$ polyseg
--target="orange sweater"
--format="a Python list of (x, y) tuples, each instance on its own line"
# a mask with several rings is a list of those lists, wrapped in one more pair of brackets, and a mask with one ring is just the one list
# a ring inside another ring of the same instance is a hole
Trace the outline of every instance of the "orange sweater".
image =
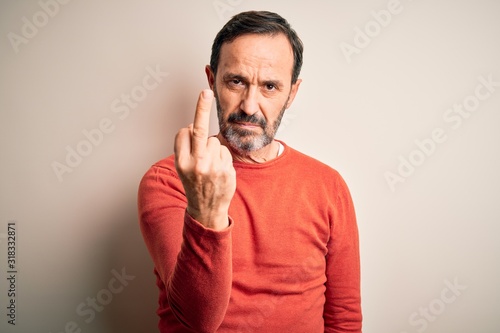
[(237, 188), (229, 210), (230, 226), (221, 232), (205, 228), (186, 213), (186, 200), (182, 184), (176, 173), (173, 155), (152, 166), (141, 181), (138, 199), (140, 223), (144, 239), (155, 264), (155, 272), (160, 293), (158, 314), (160, 332), (261, 332), (272, 333), (361, 332), (360, 280), (358, 235), (354, 210), (348, 188), (339, 174), (331, 168), (285, 145), (285, 149), (279, 157), (263, 164), (248, 164), (234, 161), (237, 178)]

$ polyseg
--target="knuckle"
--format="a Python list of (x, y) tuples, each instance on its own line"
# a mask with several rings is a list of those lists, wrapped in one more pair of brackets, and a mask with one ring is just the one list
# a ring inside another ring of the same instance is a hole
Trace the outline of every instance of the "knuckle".
[(213, 148), (220, 147), (221, 145), (219, 141), (216, 137), (209, 137), (207, 141), (207, 144), (208, 146)]
[(182, 139), (184, 133), (183, 129), (180, 129), (176, 134), (174, 140), (175, 143), (179, 143)]
[(193, 137), (198, 139), (202, 139), (207, 137), (207, 132), (204, 128), (194, 127), (192, 131), (192, 133)]
[(177, 133), (177, 137), (178, 135), (182, 135), (188, 133), (189, 133), (190, 129), (190, 127), (183, 127), (185, 128), (181, 128)]
[(200, 158), (202, 159), (197, 159), (194, 163), (192, 167), (192, 172), (197, 175), (201, 176), (205, 176), (210, 174), (211, 167), (209, 162), (208, 164), (206, 159)]

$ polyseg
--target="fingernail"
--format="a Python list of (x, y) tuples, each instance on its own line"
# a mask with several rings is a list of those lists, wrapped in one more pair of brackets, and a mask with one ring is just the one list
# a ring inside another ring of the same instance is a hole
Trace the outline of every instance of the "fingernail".
[(206, 89), (202, 91), (202, 95), (203, 99), (208, 99), (212, 97), (213, 95), (213, 94), (212, 90), (208, 89)]

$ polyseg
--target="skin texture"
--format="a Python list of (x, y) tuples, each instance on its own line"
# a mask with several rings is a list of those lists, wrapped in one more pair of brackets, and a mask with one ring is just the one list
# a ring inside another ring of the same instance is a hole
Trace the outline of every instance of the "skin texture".
[[(185, 189), (188, 204), (187, 211), (191, 216), (206, 227), (221, 231), (229, 225), (228, 209), (236, 188), (236, 174), (232, 164), (233, 160), (251, 163), (262, 163), (277, 157), (279, 146), (274, 137), (284, 112), (292, 104), (301, 82), (291, 83), (292, 71), (294, 59), (289, 41), (282, 33), (274, 36), (250, 34), (241, 36), (229, 43), (224, 43), (221, 48), (218, 71), (214, 74), (208, 65), (205, 70), (211, 90), (204, 90), (200, 95), (196, 109), (194, 123), (180, 130), (177, 134), (174, 147), (176, 168)], [(220, 131), (216, 137), (208, 137), (210, 112), (214, 94), (217, 103)]]

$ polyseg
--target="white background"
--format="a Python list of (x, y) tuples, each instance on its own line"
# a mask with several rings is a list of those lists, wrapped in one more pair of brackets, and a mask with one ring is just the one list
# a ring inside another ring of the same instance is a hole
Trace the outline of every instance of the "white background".
[[(171, 153), (175, 132), (192, 121), (195, 103), (200, 90), (207, 87), (204, 71), (214, 36), (231, 15), (250, 9), (277, 11), (291, 23), (305, 44), (302, 84), (296, 100), (284, 118), (279, 137), (293, 147), (336, 168), (348, 182), (357, 211), (361, 245), (364, 333), (492, 333), (500, 331), (500, 245), (499, 238), (500, 160), (500, 2), (492, 0), (468, 1), (435, 1), (425, 0), (313, 1), (213, 0), (173, 1), (147, 0), (71, 1), (51, 7), (52, 16), (45, 14), (39, 1), (0, 1), (0, 147), (1, 151), (0, 178), (0, 332), (62, 333), (69, 321), (69, 332), (155, 332), (157, 293), (150, 260), (138, 227), (136, 200), (138, 181), (151, 164)], [(7, 222), (17, 221), (16, 327), (7, 323)], [(53, 167), (54, 163), (66, 164), (67, 147), (85, 149), (83, 130), (93, 130), (106, 118), (113, 126), (70, 171), (58, 176)], [(128, 115), (113, 112), (112, 103), (124, 94), (138, 93), (149, 68), (167, 74)], [(93, 318), (76, 314), (77, 307), (88, 298), (112, 296)], [(449, 109), (466, 101), (475, 109), (459, 123), (445, 119)], [(134, 277), (115, 295), (106, 291), (115, 271)], [(492, 89), (478, 88), (483, 99), (473, 104), (480, 77), (497, 83)], [(429, 144), (434, 129), (440, 128), (444, 142)], [(390, 7), (395, 11), (380, 24), (374, 17)], [(402, 158), (419, 164), (411, 169), (400, 166)], [(390, 186), (386, 172), (403, 177)], [(420, 152), (415, 140), (427, 143), (427, 154)], [(358, 52), (349, 55), (341, 50), (348, 44)], [(37, 23), (36, 31), (28, 30), (26, 22)], [(448, 289), (451, 283), (461, 286), (456, 290)], [(359, 37), (366, 28), (371, 36)], [(216, 133), (215, 115), (211, 127)]]

